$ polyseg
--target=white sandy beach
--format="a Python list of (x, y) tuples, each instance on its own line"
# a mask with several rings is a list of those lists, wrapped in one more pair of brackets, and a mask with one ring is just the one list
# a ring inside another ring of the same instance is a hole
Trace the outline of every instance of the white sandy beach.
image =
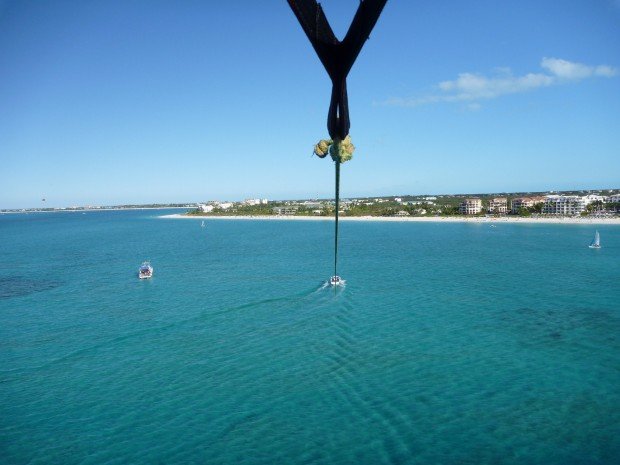
[[(572, 217), (539, 217), (535, 218), (529, 217), (453, 217), (373, 217), (369, 216), (355, 217), (340, 216), (339, 221), (369, 221), (392, 222), (428, 222), (451, 223), (455, 222), (496, 224), (501, 223), (536, 223), (596, 225), (620, 225), (620, 218), (594, 218)], [(248, 220), (301, 221), (333, 221), (335, 217), (309, 216), (288, 216), (284, 215), (274, 216), (191, 216), (182, 214), (161, 215), (160, 218), (169, 219), (210, 220)]]

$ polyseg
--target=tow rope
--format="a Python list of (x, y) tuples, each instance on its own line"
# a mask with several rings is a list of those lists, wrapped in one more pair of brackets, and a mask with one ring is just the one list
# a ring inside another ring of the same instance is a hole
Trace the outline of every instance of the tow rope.
[(340, 166), (341, 162), (337, 159), (335, 162), (335, 233), (334, 256), (334, 276), (338, 276), (337, 269), (338, 243), (339, 207), (339, 199), (340, 177)]
[(351, 141), (350, 136), (347, 136), (343, 141), (323, 140), (316, 144), (313, 152), (322, 159), (329, 153), (335, 164), (335, 226), (334, 249), (334, 276), (338, 276), (337, 269), (338, 243), (339, 211), (340, 183), (340, 165), (345, 162), (351, 160), (354, 152), (355, 148)]

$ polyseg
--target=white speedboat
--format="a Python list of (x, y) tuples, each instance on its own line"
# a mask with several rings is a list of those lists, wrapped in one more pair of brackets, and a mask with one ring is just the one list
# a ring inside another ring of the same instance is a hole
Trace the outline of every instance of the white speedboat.
[(150, 263), (150, 262), (146, 261), (140, 266), (139, 271), (139, 277), (140, 279), (144, 279), (151, 278), (153, 274), (153, 268)]
[(601, 248), (600, 241), (600, 236), (598, 231), (596, 231), (595, 236), (593, 240), (589, 246), (589, 248), (599, 249)]
[(335, 275), (330, 278), (329, 283), (332, 286), (338, 286), (342, 285), (343, 281), (339, 276)]

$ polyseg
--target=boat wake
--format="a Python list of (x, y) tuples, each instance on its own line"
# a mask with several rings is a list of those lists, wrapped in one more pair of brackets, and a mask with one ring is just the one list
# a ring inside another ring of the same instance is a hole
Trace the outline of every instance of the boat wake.
[(340, 289), (344, 289), (346, 286), (346, 280), (342, 279), (339, 280), (338, 284), (334, 285), (331, 281), (331, 278), (321, 284), (318, 290), (319, 291), (321, 291), (325, 289), (333, 289), (331, 288)]

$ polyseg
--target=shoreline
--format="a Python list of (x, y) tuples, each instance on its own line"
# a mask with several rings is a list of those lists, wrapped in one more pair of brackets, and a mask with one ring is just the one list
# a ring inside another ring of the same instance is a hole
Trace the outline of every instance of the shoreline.
[[(423, 222), (446, 223), (483, 223), (496, 224), (500, 223), (535, 224), (569, 224), (592, 225), (620, 225), (620, 218), (586, 218), (576, 217), (546, 218), (510, 217), (395, 217), (375, 217), (371, 216), (355, 217), (344, 217), (339, 217), (339, 221), (359, 221), (382, 222)], [(280, 221), (333, 221), (335, 217), (305, 216), (263, 216), (259, 215), (253, 216), (190, 216), (182, 214), (161, 215), (157, 218), (167, 219), (234, 220), (257, 220)]]

